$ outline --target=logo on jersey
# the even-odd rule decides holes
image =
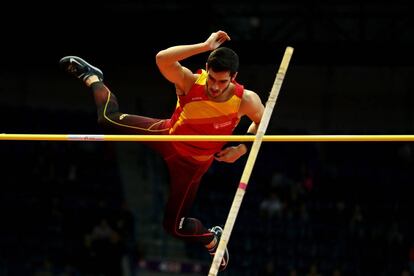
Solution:
[[[213,125],[215,129],[218,129],[226,127],[230,125],[231,125],[232,121],[225,121],[227,122],[219,123],[214,123]]]

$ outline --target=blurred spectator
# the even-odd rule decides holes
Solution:
[[[106,276],[121,275],[121,263],[122,255],[120,245],[120,237],[118,233],[111,227],[106,218],[102,218],[93,228],[92,232],[86,236],[86,243],[90,251],[89,257],[92,262],[91,271],[97,275],[101,276],[102,275]]]
[[[308,273],[307,272],[306,276],[320,276],[322,275],[318,272],[318,268],[317,264],[314,263],[310,265]]]
[[[275,191],[271,191],[267,198],[264,199],[260,205],[260,211],[263,216],[267,218],[280,217],[282,213],[283,209],[283,205],[278,195]]]
[[[409,268],[411,273],[414,274],[414,242],[412,242],[410,247],[409,250]]]
[[[364,218],[361,208],[359,204],[356,204],[354,207],[352,216],[351,217],[349,227],[350,225],[350,231],[351,235],[358,239],[362,239],[365,235]]]

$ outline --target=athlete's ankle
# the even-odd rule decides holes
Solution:
[[[84,82],[89,88],[93,83],[100,82],[101,82],[101,81],[98,76],[94,75],[92,75],[88,77]]]

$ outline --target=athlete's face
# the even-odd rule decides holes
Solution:
[[[207,84],[206,85],[208,95],[212,98],[216,98],[223,94],[229,86],[231,82],[234,78],[231,77],[229,71],[219,72],[215,72],[212,70],[208,70]]]

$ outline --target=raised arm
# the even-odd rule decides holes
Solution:
[[[187,68],[181,65],[180,61],[195,55],[205,52],[213,50],[219,47],[221,44],[230,39],[226,32],[222,31],[219,31],[212,33],[206,41],[200,43],[185,45],[179,45],[170,47],[157,53],[156,58],[156,63],[160,71],[164,77],[175,85],[179,90],[186,94],[195,80],[196,76]]]

